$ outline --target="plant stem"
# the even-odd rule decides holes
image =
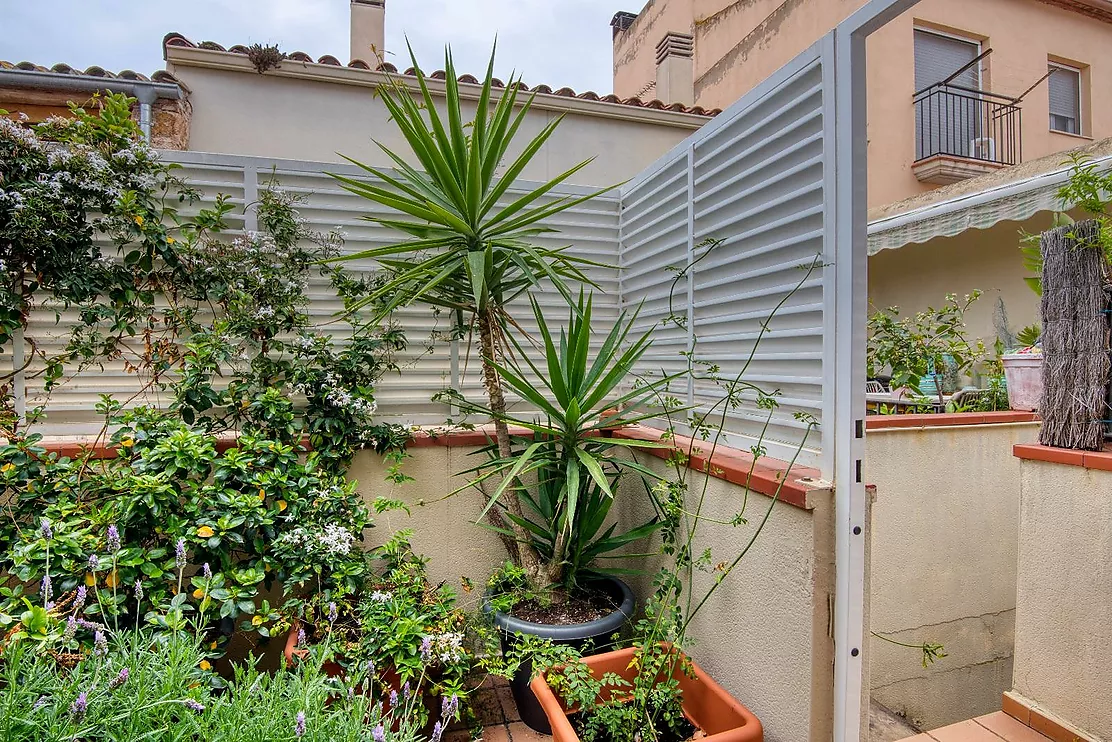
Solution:
[[[507,408],[501,381],[494,365],[499,357],[497,342],[501,329],[496,311],[489,307],[476,312],[482,352],[482,366],[483,380],[494,419],[495,433],[500,458],[509,459],[512,454],[506,417]],[[531,584],[536,585],[546,580],[539,555],[533,547],[529,534],[515,521],[507,524],[495,507],[488,510],[488,518],[493,526],[499,530],[500,536],[513,561],[524,570]],[[510,514],[520,521],[525,519],[520,501],[514,487],[506,489],[505,505]],[[507,529],[513,534],[508,536]]]

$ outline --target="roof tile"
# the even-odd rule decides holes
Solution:
[[[593,91],[578,93],[570,87],[561,87],[555,90],[550,85],[540,84],[531,88],[519,81],[518,89],[545,95],[553,95],[641,108],[670,111],[708,117],[716,116],[722,109],[707,110],[699,106],[690,106],[680,103],[667,103],[656,99],[645,102],[638,97],[622,98],[613,94],[601,96]],[[169,33],[164,38],[164,47],[176,47],[199,48],[224,52],[246,53],[246,47],[239,45],[227,49],[213,42],[194,43],[179,33]],[[344,66],[337,58],[331,55],[325,55],[314,61],[311,56],[303,52],[297,51],[288,55],[288,59],[309,64],[313,63],[334,66]],[[398,74],[398,67],[388,62],[372,65],[363,60],[355,59],[348,63],[347,67],[368,70],[372,69],[389,74]],[[479,78],[470,74],[458,76],[458,83],[475,85],[480,84]],[[430,75],[431,79],[446,80],[445,70],[437,70]],[[505,82],[495,77],[491,85],[496,88],[506,88]],[[411,66],[400,73],[411,78],[417,73]]]

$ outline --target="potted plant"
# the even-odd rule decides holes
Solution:
[[[1014,410],[1037,411],[1042,395],[1042,366],[1041,331],[1038,325],[1032,325],[1024,328],[1016,335],[1017,347],[999,355],[1006,381],[1008,400],[1010,408]]]
[[[635,317],[620,315],[592,360],[588,352],[592,334],[592,298],[581,293],[556,340],[538,303],[532,302],[544,354],[545,369],[536,366],[515,339],[512,360],[494,367],[502,380],[538,410],[543,419],[504,415],[505,420],[532,433],[514,440],[510,456],[501,457],[492,446],[485,452],[495,458],[473,467],[469,487],[490,489],[487,508],[503,507],[502,515],[525,532],[544,569],[531,581],[521,568],[509,564],[492,578],[484,605],[502,635],[505,651],[523,634],[583,647],[587,642],[601,643],[620,630],[634,611],[634,593],[618,577],[621,571],[604,565],[619,550],[651,535],[661,525],[657,517],[626,530],[607,520],[620,482],[630,477],[641,482],[648,498],[660,476],[628,455],[631,450],[657,447],[661,444],[608,437],[607,432],[620,419],[616,406],[644,410],[623,419],[628,424],[660,413],[642,407],[669,379],[658,379],[622,392],[619,388],[650,346],[649,333],[630,339]],[[526,661],[510,681],[522,720],[538,731],[548,732],[547,719],[529,688],[530,664]],[[505,508],[502,501],[509,494],[525,505],[520,516]],[[492,410],[459,398],[456,402],[466,411],[495,414]]]
[[[294,664],[310,655],[310,646],[328,641],[334,656],[324,669],[336,676],[345,674],[355,667],[362,668],[379,687],[389,704],[392,691],[406,698],[411,694],[422,696],[428,705],[443,697],[463,696],[465,679],[471,668],[471,657],[464,634],[466,615],[457,605],[454,592],[446,585],[434,586],[428,581],[425,558],[414,553],[410,544],[411,531],[401,530],[372,552],[380,566],[367,581],[359,595],[342,604],[333,603],[306,612],[309,618],[303,621],[295,619],[287,636],[284,653],[287,664]]]
[[[749,497],[741,498],[739,510],[732,518],[713,518],[703,514],[711,477],[706,468],[695,472],[688,464],[695,455],[707,462],[713,461],[728,417],[750,401],[771,417],[778,408],[778,391],[769,392],[745,378],[771,320],[769,316],[736,376],[725,376],[719,366],[698,360],[696,342],[688,357],[688,375],[704,389],[719,389],[718,398],[685,413],[683,424],[693,432],[692,438],[679,438],[674,417],[677,407],[668,403],[666,390],[656,389],[657,415],[666,423],[660,437],[674,449],[666,461],[672,472],[657,482],[658,500],[662,502],[659,551],[663,564],[652,581],[654,587],[629,647],[552,665],[532,678],[532,689],[542,704],[557,742],[636,742],[643,740],[678,742],[702,735],[720,742],[763,742],[761,722],[685,654],[691,624],[741,562],[769,521],[787,477],[781,477],[766,510],[754,518],[751,532],[730,555],[703,548],[699,535],[708,525],[735,528],[750,523]],[[790,472],[818,421],[806,412],[796,412],[803,433],[786,468]],[[750,478],[764,455],[764,433],[760,434],[751,449]],[[788,296],[794,294],[820,263],[817,259]],[[713,541],[728,544],[739,540],[719,537]]]

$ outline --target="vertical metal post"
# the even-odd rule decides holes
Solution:
[[[834,151],[835,183],[835,298],[834,419],[827,423],[833,425],[834,456],[836,560],[834,710],[834,742],[861,742],[863,713],[868,704],[868,689],[863,687],[865,626],[865,580],[866,496],[862,473],[864,459],[865,369],[867,297],[867,171],[866,40],[868,35],[916,4],[917,0],[872,0],[836,27],[833,37],[835,133]]]
[[[695,259],[695,217],[694,206],[695,188],[694,167],[695,162],[693,142],[687,149],[687,194],[688,198],[687,219],[687,277],[686,297],[687,309],[687,342],[688,364],[690,364],[695,345],[694,278],[694,269],[692,265]],[[687,376],[687,404],[689,408],[694,406],[694,378],[690,372]]]
[[[256,231],[258,227],[258,215],[254,206],[258,200],[259,187],[258,168],[254,162],[248,162],[244,164],[243,173],[244,224],[244,229],[248,231]]]
[[[15,411],[20,423],[25,422],[27,407],[26,382],[25,372],[23,368],[26,363],[24,330],[21,325],[15,329],[12,338],[12,356],[14,376],[13,381],[13,394]]]

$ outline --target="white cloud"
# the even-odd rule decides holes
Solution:
[[[26,60],[49,66],[60,61],[82,69],[95,64],[114,71],[129,69],[149,73],[162,67],[161,38],[174,30],[193,40],[212,40],[224,44],[277,43],[285,51],[302,50],[314,56],[329,54],[348,61],[348,0],[194,0],[187,2],[160,0],[56,0],[34,3],[0,0],[0,14],[4,19],[4,37],[0,57],[14,62]],[[504,78],[516,69],[527,83],[574,87],[578,91],[593,89],[602,94],[611,90],[611,33],[608,21],[617,10],[638,10],[641,0],[387,0],[387,49],[398,66],[409,67],[403,39],[409,38],[425,69],[441,67],[444,45],[451,44],[459,71],[482,74],[496,34],[499,46],[497,73]]]

